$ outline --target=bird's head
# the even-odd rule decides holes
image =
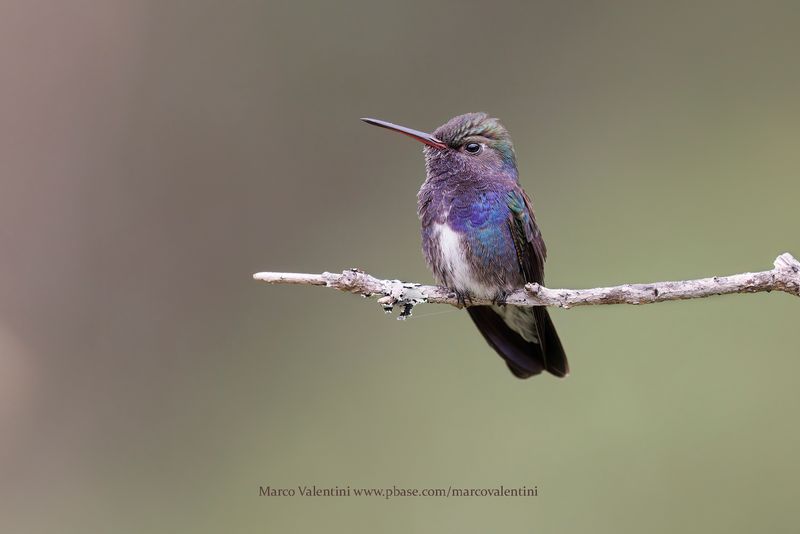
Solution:
[[[425,144],[424,152],[429,176],[441,176],[456,173],[478,177],[500,173],[513,175],[516,179],[516,160],[512,141],[506,129],[496,118],[492,118],[484,113],[470,113],[454,117],[430,133],[422,132],[377,119],[366,118],[361,119],[368,123],[402,133]]]

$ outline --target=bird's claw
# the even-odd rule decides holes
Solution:
[[[506,306],[508,297],[510,293],[504,290],[499,291],[493,299],[493,303],[501,307]]]
[[[468,292],[462,292],[458,290],[453,290],[457,300],[457,308],[464,308],[472,305],[472,298]]]

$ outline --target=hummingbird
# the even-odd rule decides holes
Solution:
[[[513,375],[523,380],[546,371],[558,377],[567,376],[569,368],[565,353],[553,323],[545,307],[521,307],[504,305],[507,295],[529,283],[544,284],[545,245],[535,219],[531,201],[519,182],[515,151],[509,133],[499,120],[484,113],[470,113],[453,117],[430,134],[377,119],[363,118],[366,123],[404,134],[422,143],[427,176],[419,191],[417,210],[421,225],[422,247],[426,262],[437,283],[454,292],[487,342],[503,359]],[[469,305],[472,297],[491,300],[493,305]]]

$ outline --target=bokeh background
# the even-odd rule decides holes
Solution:
[[[797,205],[800,192],[800,6],[795,2],[416,2],[124,1],[12,2],[0,3],[0,529],[4,532],[704,532],[797,532],[800,483],[798,408],[800,302],[785,294],[740,295],[643,307],[606,306],[552,311],[573,366],[569,379],[514,380],[461,311],[424,305],[405,323],[383,314],[374,302],[318,288],[260,286],[250,275],[259,270],[318,272],[356,266],[378,276],[430,282],[420,251],[414,198],[424,175],[421,149],[407,139],[364,125],[357,118],[370,115],[428,130],[459,113],[483,110],[503,119],[515,139],[523,184],[532,195],[549,249],[547,285],[572,288],[763,270],[784,250],[800,254]],[[539,486],[538,498],[259,498],[258,485],[285,486],[419,487]]]

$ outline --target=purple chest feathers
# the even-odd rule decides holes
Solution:
[[[422,225],[423,250],[426,260],[438,283],[473,296],[483,298],[493,298],[503,291],[510,291],[525,284],[519,270],[516,252],[509,228],[509,210],[506,200],[506,191],[439,191],[423,186],[419,196],[419,214]]]

